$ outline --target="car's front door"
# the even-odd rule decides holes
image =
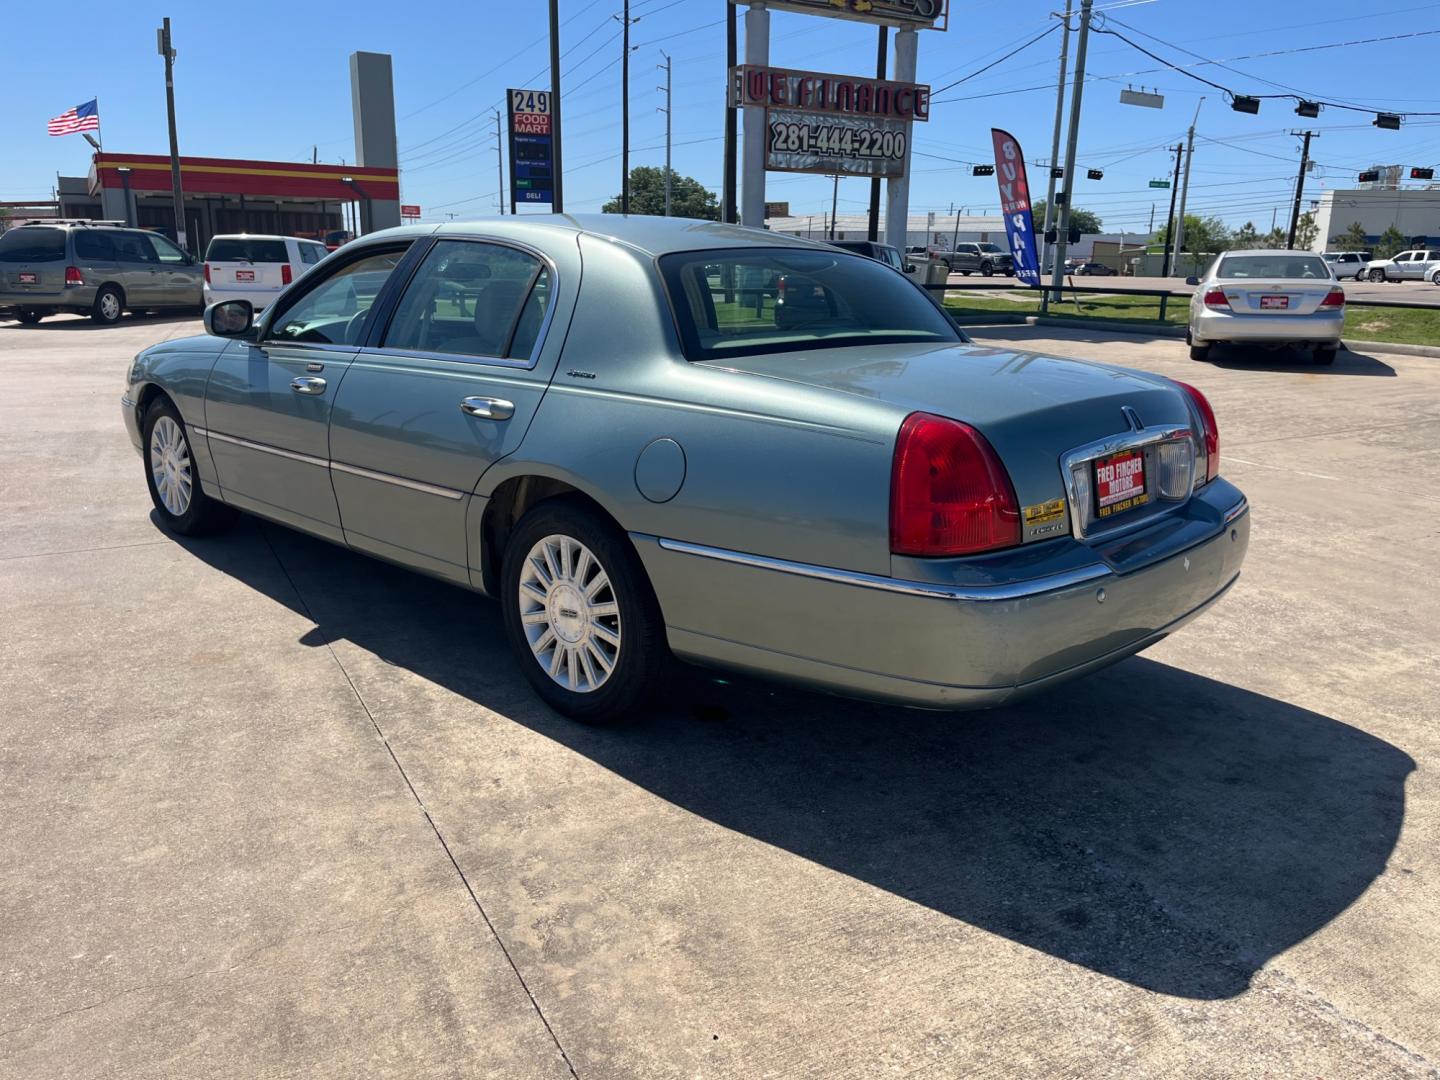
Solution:
[[[119,279],[125,294],[126,305],[131,308],[142,308],[158,303],[157,297],[159,288],[158,276],[159,264],[147,234],[133,230],[117,231],[112,236]]]
[[[146,237],[156,258],[155,275],[156,288],[153,302],[158,305],[176,307],[198,307],[202,301],[202,280],[203,272],[185,252],[166,237],[152,233]]]
[[[335,391],[358,348],[380,291],[405,254],[408,244],[358,250],[263,321],[260,341],[231,343],[214,365],[207,385],[204,427],[224,497],[235,504],[336,541],[344,541],[329,472],[328,424]]]
[[[466,527],[471,495],[487,466],[517,449],[553,373],[558,340],[540,364],[560,277],[578,279],[578,258],[563,268],[534,251],[496,239],[445,239],[436,241],[424,256],[385,328],[372,331],[371,341],[352,362],[339,389],[331,419],[332,479],[348,544],[460,582],[468,582],[472,561]]]

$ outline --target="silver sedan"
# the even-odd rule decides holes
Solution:
[[[1345,293],[1322,257],[1310,253],[1284,250],[1253,250],[1223,253],[1210,266],[1202,278],[1189,278],[1187,283],[1196,286],[1190,302],[1187,340],[1192,360],[1207,360],[1215,343],[1261,345],[1272,348],[1295,346],[1311,349],[1315,363],[1332,364],[1340,346],[1345,314]]]

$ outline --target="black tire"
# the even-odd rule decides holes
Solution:
[[[993,276],[993,265],[988,262],[983,262],[980,267],[980,271],[981,275],[987,278]]]
[[[971,275],[972,271],[968,270],[961,270],[960,272],[963,276],[967,277]]]
[[[102,325],[113,325],[119,322],[124,310],[124,299],[119,287],[112,285],[105,285],[97,293],[91,312],[92,320]]]
[[[34,325],[39,323],[45,314],[35,309],[20,309],[17,315],[18,321],[23,325]]]
[[[525,514],[507,541],[500,578],[500,598],[506,633],[520,669],[539,697],[557,711],[583,723],[601,725],[620,723],[640,715],[671,663],[660,609],[640,560],[628,538],[606,518],[581,500],[561,498],[544,501]],[[522,574],[527,569],[530,553],[542,540],[552,536],[567,537],[586,547],[611,584],[595,596],[611,595],[619,613],[613,625],[619,630],[619,644],[613,653],[613,667],[593,690],[572,690],[553,679],[531,648],[521,609]],[[585,650],[573,650],[579,657]]]
[[[1211,344],[1200,344],[1202,345],[1191,344],[1189,348],[1189,356],[1192,361],[1206,361],[1210,358]]]
[[[1317,347],[1312,350],[1312,361],[1315,365],[1324,366],[1329,366],[1334,364],[1338,351],[1337,347]]]
[[[1437,270],[1431,274],[1431,283],[1440,287],[1440,270]]]
[[[1373,283],[1378,283],[1386,280],[1386,275],[1384,269],[1375,268],[1368,271],[1369,280]]]
[[[146,481],[154,506],[163,526],[172,533],[188,537],[204,535],[220,531],[231,525],[238,516],[236,509],[207,496],[195,466],[189,433],[178,411],[168,397],[158,396],[149,407],[142,421],[143,456]],[[190,465],[189,475],[191,486],[188,504],[179,515],[166,506],[157,485],[152,459],[152,444],[155,428],[163,418],[170,418],[178,427]]]

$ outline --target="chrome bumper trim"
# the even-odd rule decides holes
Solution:
[[[464,499],[464,492],[346,464],[333,461],[330,464],[331,469],[368,479],[393,485],[453,500]]]
[[[845,585],[926,598],[974,602],[997,602],[1029,598],[1115,575],[1108,567],[1098,563],[1077,569],[1030,580],[994,586],[958,586],[905,580],[767,557],[658,537],[659,546],[666,550],[755,568],[817,579]]]
[[[1239,502],[1228,510],[1225,514],[1223,520],[1223,524],[1228,526],[1236,519],[1248,511],[1248,499],[1242,498]]]

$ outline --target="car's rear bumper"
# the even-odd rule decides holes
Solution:
[[[1191,498],[1182,521],[1156,522],[1156,546],[1165,542],[1162,531],[1200,538],[1134,569],[1120,570],[1106,553],[1093,551],[1093,561],[1077,566],[1067,542],[1051,542],[1067,569],[1037,576],[1032,552],[1017,562],[1026,576],[1015,581],[968,586],[899,580],[785,562],[649,536],[633,536],[660,601],[672,650],[685,659],[737,668],[846,694],[929,708],[976,708],[994,706],[1118,661],[1166,636],[1213,604],[1236,581],[1249,541],[1248,507],[1241,492],[1219,479]],[[1145,542],[1149,527],[1127,542],[1129,550]]]
[[[0,291],[0,309],[20,310],[29,309],[44,311],[88,311],[93,307],[97,290],[95,285],[66,286],[62,289],[49,288],[42,290],[5,289]]]
[[[1344,321],[1343,309],[1299,315],[1257,314],[1226,312],[1207,309],[1191,319],[1191,339],[1197,343],[1226,342],[1272,344],[1300,343],[1339,344],[1342,336]]]

